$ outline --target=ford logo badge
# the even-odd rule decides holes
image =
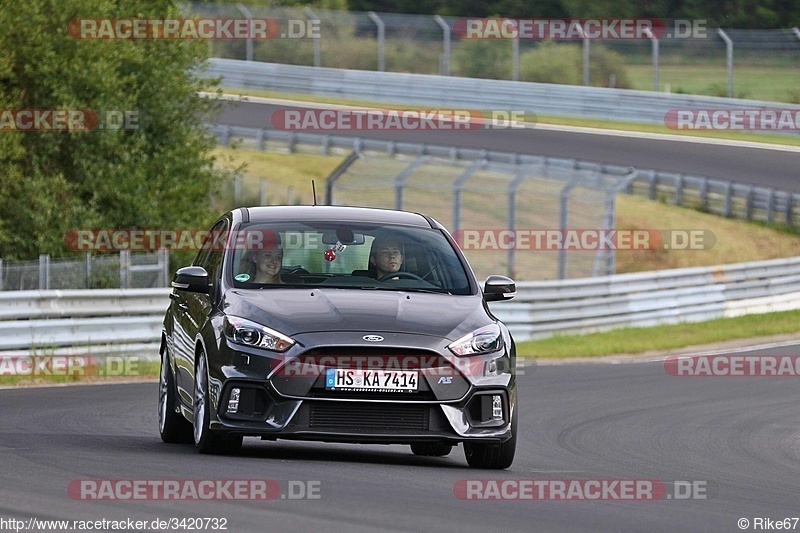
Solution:
[[[379,335],[366,335],[362,337],[364,341],[373,342],[379,342],[384,340],[384,337],[383,337]]]

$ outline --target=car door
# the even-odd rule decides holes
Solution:
[[[199,333],[210,315],[215,294],[205,294],[186,291],[177,291],[180,298],[176,301],[178,312],[176,316],[176,329],[180,326],[182,339],[180,351],[176,351],[177,375],[176,379],[181,396],[191,404],[194,387],[195,349]],[[209,283],[214,287],[219,287],[220,266],[224,255],[224,248],[222,244],[226,243],[229,224],[227,219],[222,219],[212,228],[210,236],[204,243],[193,264],[204,268],[209,273]]]

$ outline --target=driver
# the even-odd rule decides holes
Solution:
[[[374,269],[376,279],[380,279],[387,275],[400,271],[404,259],[401,246],[398,240],[393,236],[378,236],[373,241],[371,246],[369,262],[370,262],[370,270]]]

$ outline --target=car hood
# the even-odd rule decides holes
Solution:
[[[300,289],[272,289],[250,290],[233,289],[227,292],[223,304],[224,313],[252,320],[291,336],[300,333],[339,331],[388,332],[428,335],[453,340],[493,321],[485,309],[481,295],[458,296],[399,291],[316,288],[312,290]]]

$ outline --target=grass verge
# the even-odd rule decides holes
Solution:
[[[781,312],[749,315],[741,317],[716,319],[700,323],[687,323],[639,328],[624,328],[606,332],[577,335],[558,335],[545,339],[517,343],[517,352],[520,357],[531,357],[553,359],[576,357],[593,357],[620,354],[637,354],[651,351],[668,350],[733,340],[775,335],[800,333],[800,311]]]
[[[105,374],[101,371],[97,373],[89,371],[85,372],[77,372],[70,375],[53,375],[60,372],[54,372],[50,369],[35,369],[31,375],[0,375],[0,386],[25,386],[104,382],[151,380],[155,379],[159,376],[160,366],[160,361],[137,361],[135,366],[130,367],[127,371],[122,371],[118,373]]]

